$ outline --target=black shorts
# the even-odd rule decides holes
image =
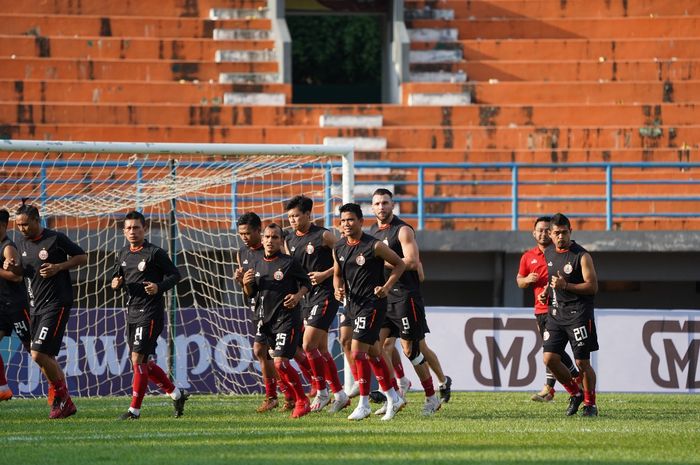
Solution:
[[[384,322],[386,315],[386,309],[385,305],[380,304],[378,305],[367,305],[353,308],[351,312],[353,327],[353,334],[352,339],[371,345],[378,341],[381,328]]]
[[[153,319],[135,323],[128,323],[128,344],[131,352],[148,356],[156,353],[157,340],[164,328],[164,319]]]
[[[273,357],[281,357],[289,359],[293,359],[299,346],[302,333],[301,328],[301,324],[289,319],[272,323],[262,324],[259,328],[258,332],[271,348]]]
[[[274,344],[274,338],[271,337],[271,333],[268,327],[264,327],[265,331],[263,331],[263,320],[256,318],[254,321],[254,325],[256,329],[256,332],[254,336],[254,342],[270,347]]]
[[[18,305],[5,305],[4,308],[0,308],[0,331],[5,333],[5,335],[10,336],[13,330],[17,334],[18,338],[24,343],[29,343],[31,339],[30,328],[30,319],[28,310],[25,306],[24,308]]]
[[[571,344],[572,351],[575,359],[580,360],[589,360],[591,352],[597,351],[599,349],[593,311],[591,310],[583,313],[579,318],[574,321],[563,324],[552,318],[547,318],[546,329],[543,333],[543,352],[559,353],[563,353],[567,343]]]
[[[319,292],[317,296],[312,296],[312,298],[304,302],[303,313],[305,325],[323,330],[328,332],[335,319],[339,306],[339,302],[331,295],[324,292]]]
[[[352,318],[348,315],[348,306],[344,306],[339,308],[338,312],[339,320],[339,327],[347,327],[352,328],[353,326],[353,322]]]
[[[65,331],[70,312],[70,307],[58,307],[41,313],[32,315],[30,327],[31,339],[31,350],[46,354],[52,356],[57,356],[61,348],[63,336]]]
[[[408,296],[405,300],[397,302],[389,302],[385,321],[383,325],[384,328],[390,328],[390,333],[389,337],[400,337],[405,340],[419,341],[425,338],[425,334],[429,332],[426,319],[425,309],[422,300],[419,296]]]
[[[541,314],[536,314],[535,316],[537,323],[538,330],[541,337],[543,337],[545,329],[546,329],[546,324],[548,319],[548,315],[547,313],[543,313]]]

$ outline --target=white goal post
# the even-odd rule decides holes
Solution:
[[[88,252],[88,264],[73,274],[75,301],[59,360],[66,373],[70,391],[83,396],[129,394],[132,385],[125,333],[124,298],[108,288],[116,253],[125,243],[120,222],[129,210],[142,210],[149,222],[148,240],[166,249],[183,273],[183,281],[167,298],[169,320],[158,346],[157,363],[171,371],[178,385],[200,392],[251,393],[262,392],[259,369],[252,355],[252,329],[241,292],[232,280],[234,255],[240,244],[235,221],[241,214],[254,210],[264,221],[287,222],[283,202],[295,195],[304,194],[314,199],[314,216],[331,228],[339,205],[353,201],[354,179],[354,154],[352,146],[39,141],[0,140],[0,206],[13,214],[23,199],[39,208],[45,226],[65,233]],[[43,396],[48,391],[36,366],[14,336],[0,342],[0,353],[6,362],[8,380],[16,396]],[[8,236],[16,238],[11,218]],[[338,342],[334,342],[336,357],[342,357]]]

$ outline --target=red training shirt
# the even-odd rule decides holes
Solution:
[[[548,312],[548,304],[542,304],[538,301],[537,296],[542,293],[549,280],[548,275],[548,268],[544,254],[537,246],[523,253],[521,259],[518,274],[525,278],[531,273],[537,273],[539,277],[534,286],[535,308],[535,314],[544,314]]]

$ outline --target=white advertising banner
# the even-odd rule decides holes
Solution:
[[[427,307],[427,318],[431,332],[426,338],[428,345],[438,354],[444,372],[453,379],[452,389],[475,391],[509,391],[539,390],[545,381],[545,370],[542,360],[542,345],[531,308]],[[592,354],[591,361],[597,373],[597,391],[693,393],[700,391],[700,310],[677,310],[595,309],[600,350]],[[406,365],[406,372],[412,380],[414,389],[421,387],[413,371]]]

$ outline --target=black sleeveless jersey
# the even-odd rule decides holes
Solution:
[[[290,256],[282,253],[278,253],[270,258],[263,257],[255,264],[255,282],[253,286],[253,296],[255,300],[256,317],[266,323],[273,322],[283,319],[290,319],[296,323],[301,323],[301,314],[299,305],[292,310],[283,306],[285,295],[297,293],[302,286],[310,290],[311,286],[310,280],[299,263]]]
[[[348,303],[360,307],[381,305],[386,299],[379,299],[374,293],[375,286],[383,286],[385,282],[384,275],[384,260],[375,256],[375,245],[379,240],[364,232],[358,242],[348,243],[348,238],[344,237],[336,243],[334,250],[336,259],[340,267],[345,288],[345,292]]]
[[[133,251],[129,245],[122,248],[118,255],[114,276],[123,276],[123,287],[128,294],[127,309],[127,320],[132,323],[162,319],[164,315],[165,304],[164,293],[171,289],[180,281],[181,277],[179,272],[165,251],[161,248],[145,241],[141,247]],[[144,287],[144,280],[158,285],[158,294],[154,295],[147,294]]]
[[[332,250],[324,244],[323,236],[327,229],[311,224],[310,229],[304,234],[297,232],[292,232],[287,235],[286,240],[290,255],[301,264],[303,269],[307,272],[321,272],[333,267],[333,261]],[[319,285],[314,287],[313,292],[318,288],[322,288],[327,291],[331,291],[333,286],[332,279],[327,279]]]
[[[371,227],[369,233],[386,244],[390,248],[400,256],[398,257],[404,258],[403,250],[399,238],[399,231],[403,226],[407,226],[413,229],[409,224],[394,216],[389,224],[381,227],[375,222]],[[410,296],[415,296],[420,294],[420,280],[417,270],[406,270],[401,276],[390,292],[387,298],[388,302],[394,302],[406,300]],[[385,268],[384,272],[386,280],[391,273],[391,269]]]
[[[42,234],[38,238],[28,239],[19,236],[17,246],[22,262],[25,282],[28,293],[31,314],[40,314],[63,307],[71,307],[73,303],[73,292],[70,274],[68,270],[60,271],[52,277],[44,278],[39,273],[41,266],[45,263],[58,264],[66,261],[69,257],[84,255],[85,251],[71,240],[63,233],[43,228]]]
[[[573,240],[568,250],[559,253],[554,245],[547,247],[544,252],[548,267],[549,276],[557,276],[558,272],[568,283],[577,284],[585,282],[582,275],[581,259],[587,251]],[[549,311],[551,316],[555,319],[561,321],[575,320],[586,311],[593,309],[594,301],[593,295],[581,295],[561,289],[550,289],[552,292]]]
[[[0,278],[0,310],[8,307],[13,309],[20,308],[27,308],[28,304],[27,299],[26,287],[22,281],[18,282],[7,281],[7,280]],[[0,269],[2,269],[5,260],[4,256],[5,248],[10,247],[17,248],[13,241],[10,240],[6,235],[5,237],[0,243]]]

